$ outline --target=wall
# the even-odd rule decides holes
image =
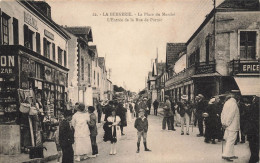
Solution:
[[[12,23],[13,21],[13,17],[17,19],[18,19],[19,29],[19,44],[24,46],[24,29],[23,27],[25,23],[31,31],[40,33],[41,47],[41,55],[43,55],[43,37],[45,37],[50,43],[54,42],[56,46],[55,50],[56,52],[56,62],[58,62],[58,46],[63,50],[64,50],[68,51],[67,40],[55,30],[47,23],[45,22],[28,9],[20,2],[16,1],[1,1],[0,5],[1,11],[11,17],[9,20],[9,44],[12,45],[13,43],[13,27]],[[38,29],[33,28],[33,27],[25,22],[24,21],[24,12],[28,13],[29,14],[37,21],[37,25]],[[44,30],[46,30],[50,32],[54,35],[54,40],[49,39],[49,38],[44,35]],[[36,51],[36,33],[34,33],[33,38],[33,51]],[[51,56],[50,56],[52,59],[52,47],[51,50]],[[64,62],[64,59],[62,59],[62,62]],[[61,64],[64,65],[64,64],[65,63]],[[67,55],[68,57],[68,52]]]

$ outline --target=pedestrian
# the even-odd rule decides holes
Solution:
[[[203,127],[203,119],[202,115],[205,111],[207,104],[205,100],[204,101],[204,96],[202,94],[198,94],[197,98],[196,111],[196,118],[198,122],[199,134],[196,136],[199,137],[204,136]]]
[[[80,161],[82,157],[84,159],[88,158],[88,155],[91,151],[91,146],[90,133],[88,125],[90,118],[89,114],[85,111],[85,106],[83,103],[79,103],[78,107],[77,108],[77,112],[73,115],[72,120],[72,126],[74,127],[75,131],[74,136],[75,142],[75,146],[74,150],[76,158],[76,161]]]
[[[121,119],[121,123],[119,124],[121,131],[121,135],[125,135],[123,131],[123,128],[127,126],[127,117],[126,119],[127,109],[123,106],[123,102],[119,102],[117,106],[116,113],[120,118]]]
[[[181,102],[179,103],[178,112],[180,114],[181,118],[181,135],[184,135],[184,126],[186,122],[186,135],[189,135],[189,131],[190,117],[191,112],[190,108],[191,109],[188,103],[188,99],[187,95],[182,95],[181,98]]]
[[[143,100],[139,103],[138,107],[139,105],[139,113],[140,111],[140,110],[144,110],[145,115],[146,119],[148,116],[149,110],[147,106],[147,98],[143,98]]]
[[[171,104],[169,100],[169,96],[167,95],[165,95],[165,102],[163,107],[164,113],[164,117],[162,123],[162,130],[165,130],[166,128],[166,123],[168,127],[168,131],[172,130],[171,121],[171,119],[170,119],[173,114],[171,108]]]
[[[140,99],[137,99],[137,100],[134,107],[135,113],[135,117],[138,118],[139,117],[138,113],[139,115],[139,110],[140,110],[139,106],[140,102]]]
[[[234,155],[234,145],[236,140],[237,134],[237,132],[240,128],[240,119],[239,110],[235,96],[233,93],[229,93],[228,97],[227,95],[227,100],[224,105],[223,108],[221,115],[221,122],[224,129],[225,129],[224,138],[226,141],[226,142],[222,156],[223,159],[227,161],[234,161],[231,159],[237,159],[238,157]]]
[[[102,101],[100,101],[97,103],[97,107],[98,119],[98,123],[101,123],[101,119],[103,110],[103,106],[101,104]]]
[[[149,115],[150,115],[151,107],[151,99],[149,98],[147,102],[148,112],[147,110],[148,114]]]
[[[208,116],[206,117],[205,118],[205,138],[204,142],[209,143],[209,141],[212,141],[212,144],[216,144],[215,139],[219,138],[218,137],[217,132],[217,127],[218,119],[219,115],[217,111],[216,100],[215,98],[211,98],[211,99],[208,104],[208,105],[205,110]]]
[[[121,120],[119,116],[116,115],[116,109],[111,107],[109,111],[107,112],[110,112],[109,118],[108,116],[107,121],[104,125],[103,128],[105,130],[104,141],[109,141],[111,142],[110,155],[115,155],[117,153],[116,150],[116,144],[120,137],[120,127],[118,126]]]
[[[259,162],[259,97],[255,96],[254,95],[251,106],[248,109],[245,114],[245,120],[243,128],[244,128],[243,133],[243,134],[247,135],[247,139],[249,142],[249,146],[251,154],[250,158],[249,163],[255,163]]]
[[[141,136],[142,138],[143,136],[143,142],[145,150],[146,151],[151,151],[151,150],[147,148],[147,139],[148,125],[148,121],[146,117],[144,115],[144,110],[141,110],[139,113],[140,116],[135,120],[135,125],[134,125],[137,130],[137,134],[138,138],[137,143],[137,149],[136,153],[139,153],[140,149]]]
[[[90,137],[92,149],[92,156],[90,157],[96,157],[98,154],[98,148],[96,140],[96,138],[98,134],[97,130],[96,119],[97,119],[95,113],[94,115],[95,108],[93,106],[89,106],[88,109],[88,111],[90,115],[90,121],[88,122],[90,133]]]
[[[156,116],[157,116],[157,112],[159,104],[158,100],[156,98],[154,102],[153,101],[154,114]]]
[[[72,118],[72,111],[66,110],[65,110],[63,114],[64,115],[64,119],[60,121],[59,126],[59,142],[62,152],[62,163],[73,163],[74,161],[74,153],[72,145],[74,142],[74,133],[73,129],[70,124],[70,122]]]
[[[174,127],[174,120],[175,110],[175,106],[174,108],[175,104],[171,101],[170,100],[171,106],[172,115],[170,116],[171,130],[176,131]]]

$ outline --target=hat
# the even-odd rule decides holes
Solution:
[[[165,98],[169,99],[169,96],[167,95],[165,95]]]
[[[181,99],[186,100],[188,100],[188,96],[187,95],[183,95],[182,94]]]
[[[211,98],[208,104],[212,104],[215,103],[216,99],[215,97],[213,98]]]
[[[198,94],[199,99],[200,98],[204,98],[205,97],[201,94]]]
[[[83,111],[85,110],[85,104],[81,103],[79,103],[77,109],[77,110],[82,112]]]

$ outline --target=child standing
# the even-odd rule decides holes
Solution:
[[[141,110],[139,113],[139,117],[136,119],[135,124],[136,125],[134,125],[138,132],[137,133],[138,137],[137,146],[137,152],[135,153],[139,153],[140,149],[140,145],[141,137],[143,137],[143,142],[145,149],[145,151],[151,151],[151,150],[147,148],[147,142],[146,142],[148,127],[148,121],[146,117],[144,115],[144,110]]]
[[[94,113],[95,108],[93,106],[89,106],[88,109],[88,111],[90,115],[90,121],[88,123],[90,131],[90,136],[92,148],[92,157],[96,157],[98,154],[98,147],[96,141],[96,137],[98,133],[97,131],[96,120],[97,119],[95,114]]]

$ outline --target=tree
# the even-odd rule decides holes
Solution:
[[[123,89],[125,88],[119,87],[116,85],[114,85],[114,91],[117,92],[123,92],[127,90]]]

